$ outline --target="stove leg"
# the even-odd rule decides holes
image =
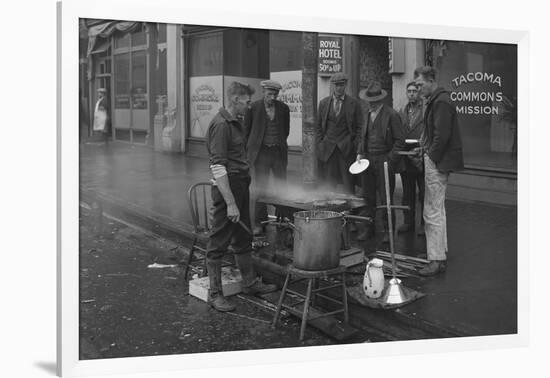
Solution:
[[[304,305],[304,309],[302,317],[302,321],[300,333],[300,340],[301,342],[304,338],[306,325],[307,325],[307,321],[309,313],[309,308],[311,297],[313,281],[314,280],[310,278],[308,281],[308,285],[306,297]]]
[[[282,290],[277,306],[276,312],[271,326],[273,328],[275,328],[279,317],[282,306],[282,305],[290,279],[290,271],[288,271]]]
[[[342,275],[342,285],[343,291],[342,295],[343,295],[342,299],[344,310],[344,323],[348,324],[349,320],[348,307],[347,298],[346,281],[345,272],[343,272]]]

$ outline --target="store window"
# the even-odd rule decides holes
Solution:
[[[114,67],[115,89],[114,107],[118,109],[130,109],[130,96],[129,98],[130,86],[129,62],[130,56],[128,52],[123,54],[118,54],[114,56]]]
[[[213,31],[209,33],[190,36],[189,42],[190,78],[189,82],[190,116],[190,137],[195,138],[204,138],[210,121],[225,103],[225,89],[235,81],[250,86],[253,90],[252,102],[262,97],[260,82],[269,78],[269,32],[265,30],[243,29],[226,29],[222,31]]]
[[[253,78],[267,78],[269,74],[269,35],[267,30],[229,29],[224,32],[224,51],[223,55],[224,59],[224,74],[229,76]]]
[[[113,127],[115,139],[127,141],[134,143],[146,143],[151,126],[149,97],[150,93],[149,73],[148,34],[144,25],[140,24],[130,32],[118,32],[113,36],[115,49],[113,53],[114,83]]]
[[[159,23],[158,26],[158,42],[159,44],[164,43],[166,43],[167,35],[167,24],[163,23]]]
[[[292,71],[301,70],[303,65],[302,50],[302,32],[280,31],[270,31],[270,72]]]
[[[156,63],[156,82],[157,96],[167,96],[167,29],[167,24],[160,23],[158,26],[158,37]]]
[[[124,47],[129,47],[130,43],[130,36],[129,34],[126,34],[122,35],[118,35],[115,39],[115,49],[126,48]]]
[[[131,89],[132,95],[132,109],[147,109],[147,54],[145,50],[133,52],[132,61],[132,85]]]
[[[197,36],[193,36],[190,40],[189,54],[190,64],[190,76],[194,77],[203,76],[222,75],[222,57],[223,53],[222,40],[222,32],[217,33]]]
[[[437,65],[439,72],[439,84],[451,92],[451,99],[455,102],[459,119],[464,153],[465,165],[474,168],[517,172],[517,45],[446,41],[443,46],[443,51]]]
[[[219,108],[223,106],[223,35],[221,31],[207,34],[191,36],[189,40],[189,67],[190,77],[189,81],[190,119],[189,127],[190,136],[194,138],[204,138],[209,124],[217,112]]]
[[[145,26],[141,23],[131,34],[131,41],[132,47],[142,46],[146,45],[146,37]]]

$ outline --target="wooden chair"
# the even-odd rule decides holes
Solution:
[[[190,269],[197,272],[201,278],[207,274],[206,261],[206,246],[211,229],[212,224],[210,210],[212,206],[211,193],[213,184],[210,182],[200,182],[191,186],[188,192],[188,202],[193,224],[193,239],[189,254],[185,261],[181,261],[185,266],[184,277],[186,277]],[[203,267],[201,271],[191,266],[193,261],[202,262]],[[231,262],[224,261],[222,266],[231,266]],[[201,256],[194,256],[198,254]]]

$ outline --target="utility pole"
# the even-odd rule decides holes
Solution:
[[[302,156],[303,162],[303,183],[306,188],[313,188],[317,180],[317,160],[315,152],[315,128],[317,112],[317,91],[318,55],[317,50],[318,38],[317,33],[310,33],[304,32],[302,35],[303,57],[302,76],[302,146],[303,152]]]

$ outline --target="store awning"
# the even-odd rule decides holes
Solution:
[[[110,45],[110,41],[105,39],[103,40],[101,40],[98,44],[96,41],[96,46],[95,46],[93,51],[90,52],[91,55],[97,54],[104,53],[109,49]]]
[[[109,37],[117,31],[124,32],[129,32],[135,29],[141,22],[123,21],[105,21],[105,22],[92,26],[88,30],[88,36],[89,38],[88,43],[87,56],[97,52],[96,49],[94,49],[98,36],[105,39]]]

